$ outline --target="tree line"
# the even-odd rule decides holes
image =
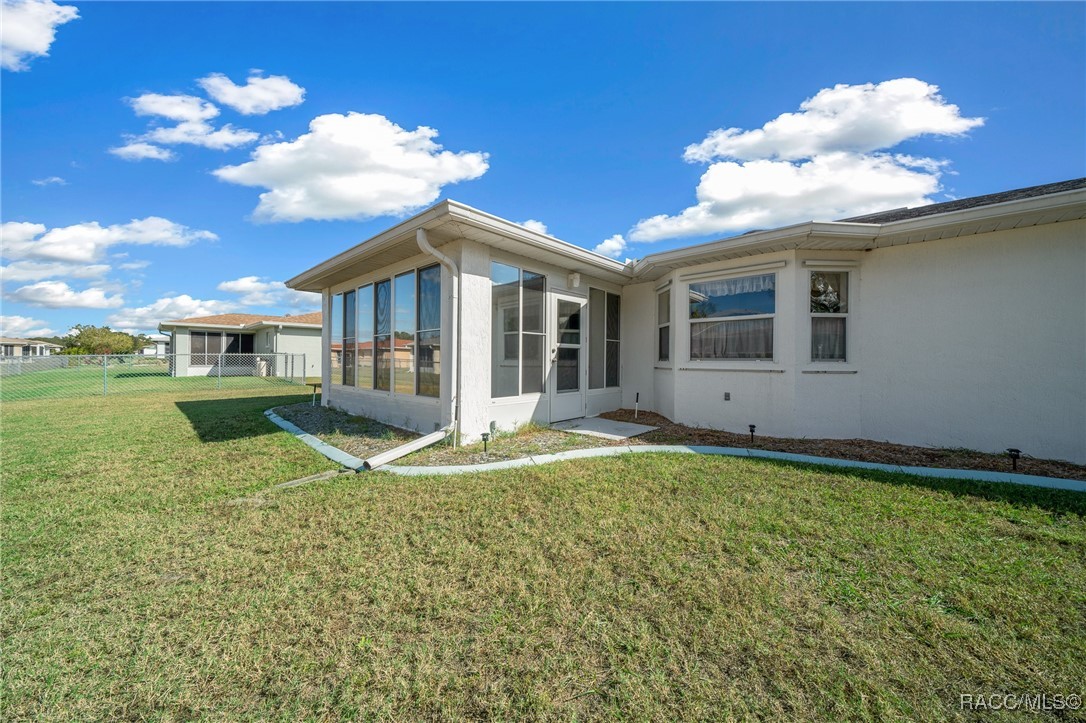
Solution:
[[[56,353],[73,355],[96,354],[128,354],[137,353],[140,349],[154,342],[144,334],[131,335],[125,332],[113,330],[107,326],[101,327],[80,324],[73,327],[66,336],[36,337],[35,340],[58,344],[64,348]]]

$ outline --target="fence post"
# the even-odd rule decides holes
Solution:
[[[221,382],[222,360],[222,354],[220,351],[218,358],[217,371],[218,369],[217,378],[217,389],[221,389]]]
[[[107,395],[108,391],[108,355],[102,355],[103,379],[103,396]]]

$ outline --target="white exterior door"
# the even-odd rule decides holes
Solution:
[[[586,409],[585,375],[587,343],[585,332],[586,302],[584,298],[553,293],[551,302],[554,334],[550,347],[551,362],[548,377],[548,389],[550,396],[550,421],[554,422],[583,417]]]

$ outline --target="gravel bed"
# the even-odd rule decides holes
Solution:
[[[1011,460],[1005,455],[984,453],[963,449],[947,449],[910,446],[860,439],[803,439],[779,438],[756,435],[752,443],[749,435],[677,424],[656,413],[641,411],[635,421],[633,410],[625,409],[602,414],[604,418],[653,426],[658,429],[628,440],[630,444],[676,444],[739,447],[897,465],[1007,472],[1012,471]],[[1086,481],[1086,466],[1063,461],[1040,459],[1024,456],[1018,462],[1018,473]]]

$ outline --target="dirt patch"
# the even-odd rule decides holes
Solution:
[[[308,433],[337,448],[360,459],[364,459],[406,443],[421,436],[415,433],[380,423],[368,418],[350,415],[330,408],[301,403],[277,408],[272,411]]]
[[[458,465],[469,465],[508,460],[572,450],[615,445],[620,443],[568,433],[534,425],[528,425],[515,432],[498,434],[488,442],[486,453],[482,442],[454,448],[447,444],[438,444],[398,460],[395,464],[427,466]]]
[[[926,448],[859,439],[803,439],[779,438],[756,435],[752,443],[749,435],[677,424],[656,413],[641,411],[635,421],[633,410],[624,409],[602,414],[604,418],[653,426],[657,429],[629,440],[629,444],[673,444],[739,447],[905,466],[931,467],[1006,472],[1012,471],[1011,461],[1006,455],[991,454],[962,449]],[[1018,462],[1018,473],[1086,481],[1086,466],[1062,461],[1040,459],[1024,456]]]

